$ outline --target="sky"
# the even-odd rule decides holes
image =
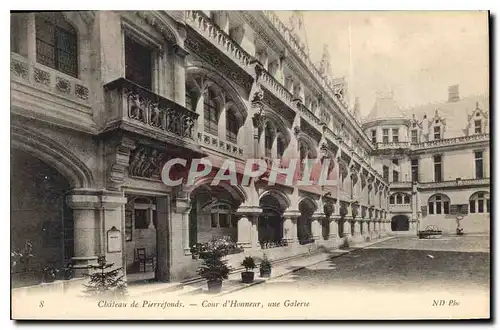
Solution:
[[[394,98],[403,109],[416,105],[447,100],[448,87],[459,83],[460,97],[487,93],[489,89],[489,63],[488,17],[486,12],[429,12],[340,11],[303,11],[305,34],[312,61],[318,64],[322,56],[324,43],[328,45],[333,77],[345,76],[349,84],[349,98],[352,105],[355,96],[359,97],[362,118],[368,114],[374,103],[377,91],[394,92]],[[292,12],[280,10],[277,14],[287,26]]]

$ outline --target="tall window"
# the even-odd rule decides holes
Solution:
[[[435,126],[434,129],[434,140],[438,140],[441,139],[441,127],[437,126]]]
[[[469,202],[469,213],[490,213],[490,197],[488,193],[482,192],[477,192],[470,197]]]
[[[416,129],[412,129],[414,130],[411,130],[411,142],[414,143],[418,143],[418,131]]]
[[[395,204],[395,195],[391,195],[389,198],[389,203],[391,204]]]
[[[42,13],[36,15],[36,58],[37,62],[74,77],[78,77],[77,32],[67,21],[65,21],[61,13]]]
[[[435,182],[441,182],[442,180],[442,157],[441,155],[438,155],[434,156],[434,178]]]
[[[371,130],[371,137],[372,143],[375,143],[373,144],[377,143],[376,132],[376,130]]]
[[[383,143],[389,143],[389,129],[383,129]]]
[[[237,143],[238,124],[237,119],[233,111],[231,110],[227,110],[226,115],[226,137],[227,141],[234,143]]]
[[[212,205],[210,210],[211,224],[211,228],[228,228],[232,227],[232,223],[231,219],[232,213],[231,206],[227,204],[220,203]]]
[[[393,128],[392,131],[392,141],[396,143],[399,142],[399,129],[395,128]]]
[[[483,152],[481,151],[476,151],[475,154],[475,178],[478,179],[482,179],[484,176],[484,171],[483,156]]]
[[[384,165],[383,168],[383,176],[384,180],[389,181],[389,167]]]
[[[399,182],[399,172],[397,171],[393,171],[393,182]]]
[[[125,78],[147,89],[152,90],[152,51],[145,46],[126,36],[125,39]]]
[[[412,182],[418,182],[419,180],[419,163],[418,159],[411,159],[411,166]]]
[[[428,210],[429,214],[449,214],[450,204],[450,200],[448,196],[441,194],[436,194],[429,199],[428,204]]]
[[[272,157],[272,147],[274,136],[273,130],[271,126],[268,124],[266,125],[265,134],[265,156],[268,157]]]
[[[474,122],[475,130],[475,134],[481,134],[482,132],[481,120],[475,120]]]
[[[404,204],[410,204],[410,196],[408,195],[404,195]]]
[[[403,195],[399,194],[396,196],[396,200],[397,204],[402,204],[402,196]]]
[[[210,91],[206,91],[204,95],[204,131],[216,135],[218,134],[218,112],[216,104],[214,100],[213,95]]]

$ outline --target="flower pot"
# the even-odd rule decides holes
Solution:
[[[246,271],[241,273],[242,281],[244,283],[252,283],[254,280],[254,272],[252,271]]]
[[[208,287],[208,291],[211,293],[219,293],[221,290],[222,284],[222,280],[218,279],[219,280],[208,280],[207,283]]]
[[[271,273],[271,269],[261,269],[260,272],[260,277],[270,277]]]
[[[51,283],[55,281],[56,277],[56,275],[54,273],[50,272],[48,273],[44,273],[43,275],[43,279],[42,279],[44,283]]]

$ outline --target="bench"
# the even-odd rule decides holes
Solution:
[[[428,239],[441,238],[442,236],[442,232],[437,226],[429,225],[431,226],[427,226],[423,231],[419,231],[418,234],[419,239]]]

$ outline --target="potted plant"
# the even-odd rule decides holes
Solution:
[[[245,267],[245,271],[241,273],[243,283],[252,283],[254,280],[254,274],[253,270],[256,266],[254,258],[250,256],[247,257],[246,256],[242,263],[242,266]]]
[[[272,265],[271,263],[265,254],[260,264],[260,276],[263,277],[270,277],[271,273]]]
[[[57,276],[57,274],[59,271],[58,269],[52,266],[45,266],[42,270],[42,281],[45,283],[50,283],[54,282]]]
[[[208,290],[212,293],[218,293],[221,289],[223,280],[228,278],[228,276],[230,269],[227,265],[226,260],[222,260],[223,257],[227,256],[229,252],[235,249],[235,244],[228,236],[220,239],[214,239],[206,243],[203,243],[200,248],[200,257],[202,261],[197,273],[203,278],[207,280]]]

